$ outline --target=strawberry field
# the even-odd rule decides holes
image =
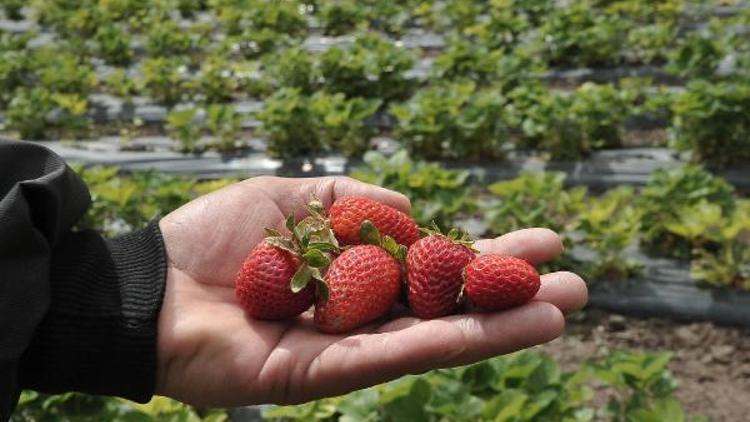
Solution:
[[[493,420],[640,421],[741,420],[750,408],[739,400],[711,409],[728,392],[750,394],[750,344],[740,340],[750,327],[750,6],[743,1],[633,0],[409,0],[398,2],[339,0],[0,0],[0,136],[45,144],[72,162],[91,188],[94,204],[80,226],[98,228],[113,236],[130,231],[192,199],[245,177],[266,174],[301,176],[344,174],[405,193],[411,199],[417,223],[462,227],[476,237],[490,237],[523,227],[546,226],[562,234],[567,251],[543,270],[571,270],[583,275],[589,284],[591,307],[570,321],[572,336],[552,345],[458,369],[437,371],[345,396],[293,407],[216,411],[193,409],[162,398],[145,406],[81,395],[47,396],[26,392],[13,420],[39,420],[44,418],[234,420]],[[710,343],[709,331],[720,337],[718,358],[705,360],[685,350],[699,345],[673,338],[680,329]],[[698,360],[715,372],[737,367],[725,384],[694,375]],[[664,343],[649,341],[648,324],[663,327]],[[620,329],[611,329],[611,318],[629,315]],[[591,351],[591,358],[570,352],[576,348]]]

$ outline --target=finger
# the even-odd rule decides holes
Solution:
[[[565,314],[582,309],[586,304],[588,297],[587,287],[585,282],[579,275],[569,272],[562,271],[541,275],[541,288],[532,300],[545,302],[553,304]]]
[[[254,181],[264,192],[274,200],[284,215],[294,212],[304,215],[304,205],[308,203],[313,194],[319,199],[327,209],[336,199],[351,196],[364,196],[393,207],[408,214],[410,210],[410,203],[407,197],[400,193],[374,185],[366,183],[344,176],[330,176],[332,177],[308,178],[285,178],[271,177],[259,178]]]
[[[543,302],[534,302],[502,313],[485,314],[470,314],[426,321],[412,325],[401,330],[384,333],[354,336],[343,339],[327,347],[311,364],[307,373],[308,382],[316,390],[307,392],[308,398],[341,394],[394,379],[407,374],[421,373],[431,369],[461,365],[470,363],[552,340],[561,334],[564,326],[564,318],[557,307]],[[405,319],[404,323],[408,324],[414,321]]]
[[[562,242],[558,234],[551,230],[544,228],[531,228],[514,231],[492,239],[483,239],[475,242],[475,246],[479,249],[481,253],[492,254],[501,254],[514,256],[525,259],[533,264],[537,264],[554,259],[562,253],[563,249]]]

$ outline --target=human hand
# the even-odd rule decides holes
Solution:
[[[255,320],[246,316],[234,296],[234,278],[249,250],[265,237],[265,227],[283,230],[286,215],[294,211],[300,219],[304,214],[304,205],[314,193],[327,209],[336,198],[347,196],[366,196],[407,212],[410,206],[407,198],[395,192],[342,177],[299,179],[260,177],[241,182],[197,199],[168,215],[160,223],[168,256],[168,272],[165,296],[159,320],[157,392],[197,406],[224,407],[264,403],[288,404],[341,394],[400,377],[433,369],[467,364],[552,340],[563,332],[565,313],[581,308],[587,300],[586,284],[574,273],[560,272],[541,275],[542,286],[531,303],[499,313],[457,315],[431,320],[404,317],[369,325],[347,335],[331,335],[318,332],[312,324],[310,311],[291,321],[276,322]],[[558,236],[550,230],[536,228],[516,231],[496,238],[476,241],[476,246],[483,253],[502,253],[517,256],[536,264],[552,259],[561,253],[562,245]]]

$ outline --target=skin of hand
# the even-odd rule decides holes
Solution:
[[[403,317],[369,325],[346,335],[330,335],[317,332],[311,322],[311,310],[294,320],[279,322],[258,321],[247,317],[235,299],[234,278],[249,250],[263,239],[265,227],[283,230],[285,218],[293,211],[299,218],[304,216],[304,206],[314,193],[327,209],[335,199],[346,196],[367,196],[409,213],[410,205],[406,197],[398,193],[343,177],[296,179],[258,176],[196,199],[163,218],[160,223],[168,257],[168,271],[165,295],[158,326],[157,393],[202,407],[226,407],[264,403],[291,404],[342,394],[410,374],[422,373],[431,369],[464,365],[549,341],[561,335],[564,328],[564,314],[582,308],[587,300],[586,284],[579,276],[566,272],[543,274],[541,289],[531,303],[498,313],[456,315],[432,320]],[[534,228],[509,233],[494,239],[478,240],[476,245],[482,253],[502,253],[521,257],[535,264],[552,259],[563,251],[559,236],[548,229]]]

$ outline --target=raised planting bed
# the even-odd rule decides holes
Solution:
[[[52,149],[68,161],[81,163],[85,165],[113,165],[127,171],[153,169],[168,173],[190,175],[202,178],[239,177],[280,174],[291,176],[330,175],[342,175],[361,164],[360,160],[347,159],[340,155],[328,155],[317,157],[282,160],[270,158],[263,152],[264,140],[254,139],[247,144],[253,150],[227,154],[208,152],[197,154],[185,154],[168,150],[173,141],[165,137],[146,137],[127,141],[110,138],[106,141],[80,142],[73,144],[49,141],[39,143]],[[675,155],[673,150],[662,148],[627,148],[594,152],[590,158],[579,161],[561,162],[550,162],[534,156],[513,157],[506,162],[474,163],[449,161],[442,163],[446,168],[467,170],[485,182],[510,179],[525,171],[553,171],[565,173],[567,185],[583,185],[599,191],[624,184],[639,186],[645,185],[651,173],[658,168],[677,168],[686,162]],[[728,180],[741,193],[750,193],[750,169],[746,166],[737,166],[716,173]],[[122,146],[127,144],[151,151],[121,151]],[[384,140],[382,149],[394,150],[393,140]]]
[[[740,326],[750,328],[750,292],[733,289],[723,289],[698,285],[690,278],[689,263],[670,259],[660,259],[638,254],[637,261],[643,265],[643,271],[638,277],[621,281],[600,280],[589,284],[589,307],[642,317],[666,317],[681,320],[710,321],[724,325]]]

